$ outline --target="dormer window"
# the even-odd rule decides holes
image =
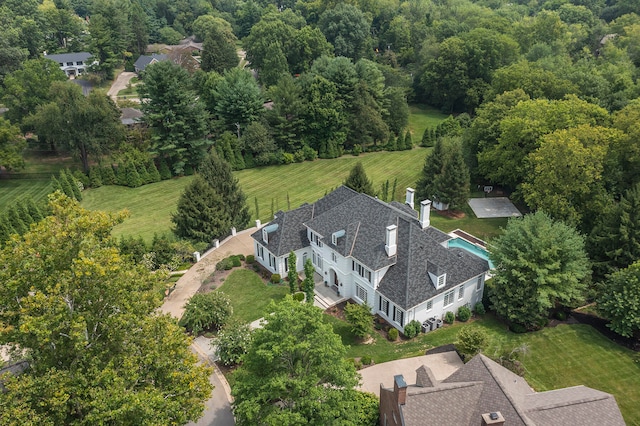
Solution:
[[[427,271],[431,280],[435,288],[439,290],[445,287],[446,283],[446,273],[443,268],[440,267],[434,263],[428,260],[427,265]]]
[[[438,289],[444,287],[446,282],[446,274],[443,274],[437,278],[437,287]]]
[[[264,243],[267,244],[269,243],[269,233],[276,231],[278,228],[278,224],[270,224],[272,225],[265,226],[262,230],[262,238]]]
[[[339,238],[343,237],[345,234],[345,230],[339,230],[341,231],[334,232],[332,235],[332,244],[335,246],[337,246]]]

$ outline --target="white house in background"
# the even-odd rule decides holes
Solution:
[[[74,52],[76,53],[52,54],[50,55],[44,54],[44,58],[52,60],[58,63],[61,70],[64,71],[67,77],[77,76],[85,72],[87,67],[98,63],[97,61],[91,61],[90,59],[93,55],[88,52]]]
[[[402,332],[408,322],[414,320],[421,322],[433,317],[441,319],[448,310],[455,313],[460,306],[471,307],[482,299],[485,273],[489,270],[488,262],[463,249],[447,247],[451,237],[430,225],[431,201],[421,201],[419,217],[414,209],[414,190],[408,187],[406,204],[395,202],[388,203],[342,186],[312,204],[305,204],[298,208],[287,212],[279,211],[273,220],[253,234],[256,260],[273,273],[287,275],[289,254],[292,250],[297,256],[296,270],[300,272],[306,259],[311,259],[317,273],[324,277],[324,282],[340,295],[369,305],[373,312],[385,318]]]

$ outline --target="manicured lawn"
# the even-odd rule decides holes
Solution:
[[[113,234],[117,237],[122,235],[131,236],[142,236],[147,242],[151,242],[154,234],[171,233],[171,213],[175,211],[178,199],[185,186],[191,181],[191,177],[179,178],[146,185],[138,188],[131,188],[120,186],[105,186],[84,191],[83,196],[82,206],[91,210],[101,210],[113,212],[127,209],[130,214],[129,218],[115,228]]]
[[[410,110],[409,127],[411,131],[414,144],[419,144],[423,135],[424,131],[427,127],[436,127],[440,121],[446,119],[448,115],[443,114],[437,109],[426,105],[418,104],[409,105]]]
[[[327,315],[325,319],[334,326],[334,331],[341,335],[344,344],[350,345],[347,357],[371,356],[377,363],[424,354],[430,348],[455,342],[457,332],[463,327],[479,327],[485,329],[490,337],[490,343],[485,352],[490,357],[496,356],[505,350],[510,350],[524,344],[528,349],[522,360],[526,371],[525,377],[530,385],[537,391],[545,391],[565,387],[584,385],[609,393],[615,396],[627,424],[640,424],[640,358],[637,354],[610,341],[590,326],[584,325],[562,325],[532,333],[516,334],[508,331],[505,326],[490,315],[480,320],[468,324],[458,323],[427,334],[423,334],[411,341],[392,343],[376,333],[375,343],[367,345],[359,344],[350,332],[348,324]]]
[[[271,300],[282,300],[289,291],[288,285],[266,285],[256,273],[252,271],[244,269],[239,269],[232,272],[218,289],[226,294],[232,302],[233,310],[233,317],[247,323],[258,319],[264,316],[264,311],[269,304]]]
[[[347,177],[352,167],[358,162],[362,162],[368,176],[373,182],[375,190],[380,190],[381,185],[388,179],[392,191],[393,180],[397,178],[395,199],[403,202],[406,186],[414,187],[422,168],[428,149],[422,148],[415,148],[409,151],[367,153],[356,157],[348,155],[335,159],[266,167],[239,171],[236,174],[247,197],[252,216],[255,217],[255,196],[258,200],[260,219],[264,222],[272,219],[271,206],[273,199],[274,211],[288,210],[287,195],[288,193],[291,207],[295,208],[306,202],[311,203],[342,184]]]
[[[477,219],[472,213],[468,214],[462,219],[452,219],[441,216],[432,210],[431,215],[431,224],[435,227],[445,232],[450,232],[459,228],[483,240],[487,241],[497,236],[502,232],[500,229],[506,227],[508,218]]]
[[[46,196],[50,191],[50,180],[12,179],[2,179],[0,182],[0,212],[20,199],[31,197],[37,202],[44,200]]]

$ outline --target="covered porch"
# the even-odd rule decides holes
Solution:
[[[315,286],[314,291],[315,295],[314,300],[314,305],[323,309],[327,309],[347,299],[343,295],[339,295],[337,291],[338,287],[334,285],[333,286],[324,284],[324,278],[317,271],[314,275],[314,282]]]

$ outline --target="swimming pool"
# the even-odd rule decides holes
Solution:
[[[494,266],[489,258],[489,254],[487,250],[482,248],[463,239],[458,237],[456,237],[448,241],[448,248],[462,248],[483,259],[488,260],[490,268],[494,270]]]

